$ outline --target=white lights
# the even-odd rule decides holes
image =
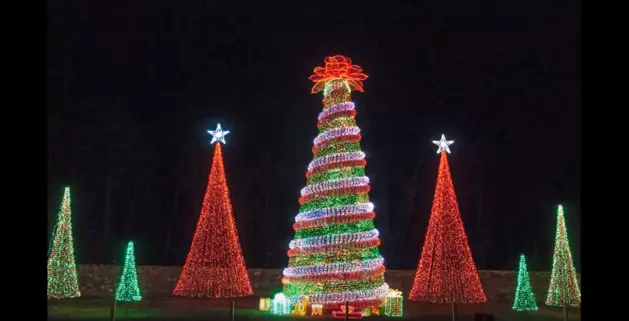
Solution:
[[[361,177],[353,177],[335,180],[328,181],[320,183],[314,184],[304,187],[301,191],[301,195],[304,196],[339,189],[352,187],[365,186],[369,184],[369,178],[365,176]]]
[[[335,105],[334,105],[324,110],[319,114],[318,119],[320,121],[329,117],[337,113],[353,110],[355,109],[355,106],[353,102],[347,102]]]
[[[225,136],[231,132],[229,131],[223,131],[221,127],[220,122],[217,126],[216,130],[212,131],[213,130],[208,130],[207,132],[212,135],[212,139],[210,143],[211,144],[212,144],[217,141],[221,142],[224,144],[226,144],[225,140]]]
[[[331,274],[345,273],[361,271],[367,271],[374,270],[381,266],[384,262],[384,258],[377,258],[375,259],[357,262],[346,262],[340,263],[322,264],[307,266],[289,267],[284,269],[283,274],[288,277],[295,276],[309,276]]]
[[[308,171],[310,171],[317,167],[329,164],[338,163],[347,161],[362,160],[366,157],[364,152],[345,152],[343,153],[339,153],[315,158],[308,166]]]
[[[321,209],[317,209],[305,212],[300,213],[295,217],[295,222],[312,220],[321,218],[351,214],[359,214],[372,212],[375,206],[371,203],[359,203],[361,204],[349,205],[344,205],[333,207]]]
[[[336,244],[343,243],[354,243],[369,240],[376,239],[379,235],[379,231],[376,229],[374,229],[369,231],[353,233],[341,234],[325,235],[313,237],[292,240],[289,244],[290,249],[296,248],[307,247]]]
[[[314,140],[314,145],[317,146],[326,141],[343,136],[356,135],[360,133],[360,128],[356,126],[350,126],[352,127],[347,127],[334,129],[324,132],[318,135]]]
[[[454,141],[447,141],[444,134],[442,134],[441,139],[438,141],[432,141],[432,143],[439,146],[437,153],[438,154],[442,152],[442,151],[446,151],[447,153],[451,153],[449,148],[449,144],[450,145],[454,143]]]

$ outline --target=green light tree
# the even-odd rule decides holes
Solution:
[[[133,241],[129,241],[127,247],[125,261],[120,281],[119,281],[116,292],[116,301],[121,301],[128,302],[139,301],[142,299],[139,287],[135,261],[134,246]]]
[[[521,254],[519,264],[519,268],[516,291],[513,306],[513,310],[520,311],[537,311],[538,309],[533,291],[531,286],[529,274],[528,275],[526,260],[524,254]]]
[[[56,224],[54,228],[49,248],[49,254],[47,266],[47,294],[49,299],[60,299],[80,297],[77,271],[74,253],[72,232],[71,219],[71,207],[70,188],[65,186],[64,195]]]
[[[567,307],[578,307],[581,303],[581,296],[578,281],[571,254],[566,228],[563,208],[560,204],[558,208],[556,236],[552,270],[548,292],[546,300],[546,305],[553,306],[564,307],[564,319],[567,319]]]

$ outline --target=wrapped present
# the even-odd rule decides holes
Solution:
[[[332,312],[333,319],[334,318],[341,319],[345,319],[346,315],[348,319],[359,319],[363,317],[362,313],[358,311],[353,311],[356,309],[352,306],[348,306],[347,311],[346,310],[344,305],[340,307],[340,310],[336,310]]]
[[[311,307],[312,311],[311,312],[311,316],[315,316],[319,315],[319,316],[323,315],[323,305],[321,304],[312,304]]]
[[[271,307],[271,299],[268,297],[261,297],[259,300],[259,310],[265,312],[266,312],[270,311]]]
[[[390,289],[384,300],[384,315],[398,317],[403,315],[403,299],[402,292],[394,289]]]
[[[363,308],[361,312],[362,314],[362,316],[367,317],[372,315],[372,307],[371,306]]]
[[[272,313],[278,315],[282,315],[289,314],[289,304],[286,298],[283,293],[279,293],[274,296],[274,297],[272,301]]]

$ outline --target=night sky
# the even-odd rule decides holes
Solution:
[[[211,1],[180,1],[175,5],[130,1],[49,1],[48,6],[48,213],[50,235],[65,185],[72,186],[73,226],[77,263],[120,263],[127,239],[136,240],[138,264],[182,265],[189,248],[207,182],[213,149],[206,132],[220,122],[229,133],[223,155],[240,240],[248,268],[283,268],[287,263],[286,251],[293,234],[292,224],[299,208],[299,191],[304,186],[322,96],[310,94],[309,74],[329,55],[346,54],[370,76],[364,83],[365,93],[353,92],[371,186],[370,198],[376,207],[375,223],[381,234],[381,251],[388,269],[416,269],[427,226],[436,180],[439,157],[432,142],[443,134],[454,141],[449,158],[454,184],[473,255],[479,269],[516,269],[520,252],[527,255],[530,270],[551,270],[557,204],[563,204],[576,268],[580,270],[581,104],[579,0],[561,4],[550,1],[498,1],[490,6],[471,1],[440,1],[436,4],[391,5],[389,1],[351,6],[348,2],[312,2],[313,6],[262,3],[252,6],[228,8]]]

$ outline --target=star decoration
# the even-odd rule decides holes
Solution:
[[[217,141],[221,142],[224,144],[226,144],[225,140],[225,136],[231,132],[229,131],[223,131],[221,127],[220,122],[217,126],[216,130],[212,131],[213,130],[208,130],[207,132],[212,135],[212,139],[210,143],[211,144],[212,144]]]
[[[437,153],[438,154],[442,152],[442,151],[446,151],[447,153],[451,153],[451,152],[448,146],[454,143],[454,141],[447,141],[444,134],[442,134],[441,139],[442,140],[436,141],[432,141],[432,143],[439,146]]]

